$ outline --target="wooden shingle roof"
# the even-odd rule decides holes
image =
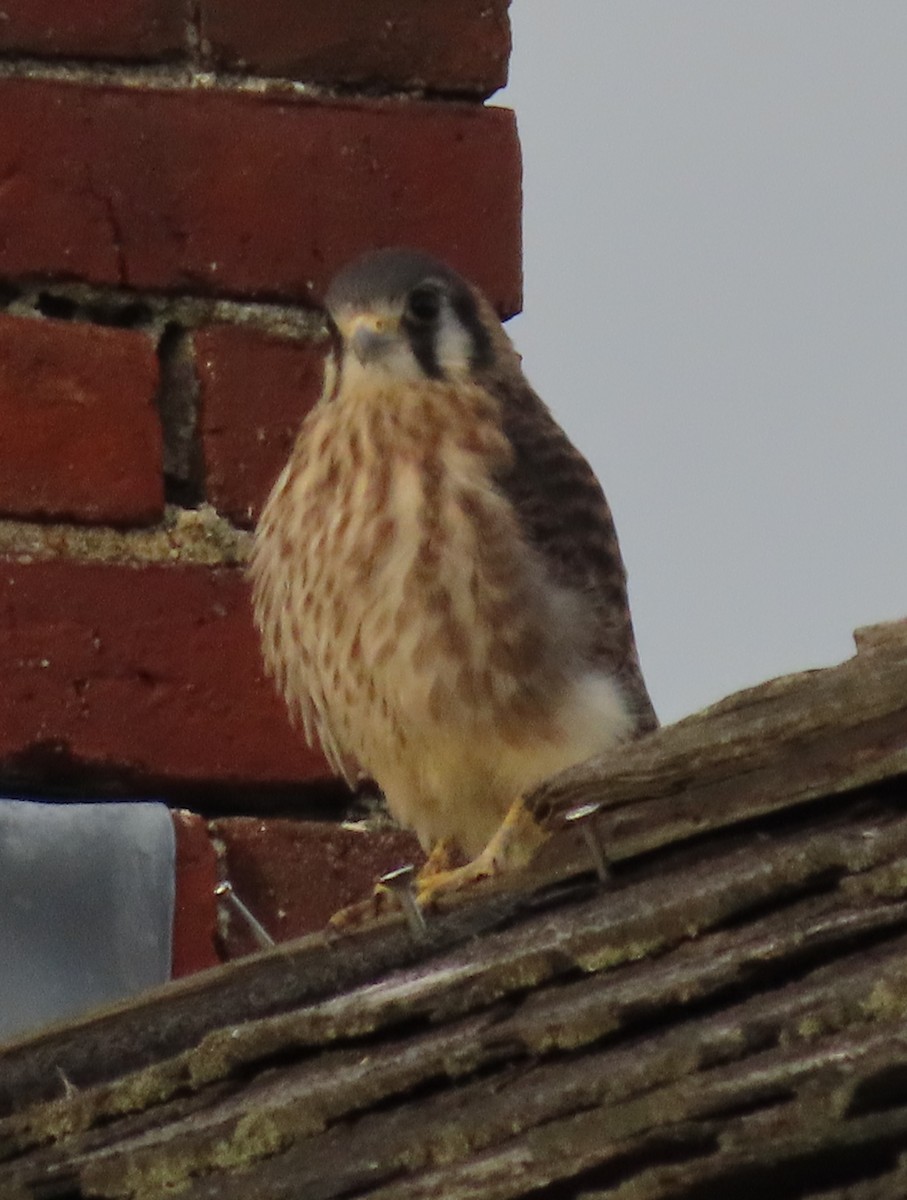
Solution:
[[[602,886],[580,831],[559,833],[530,871],[446,901],[420,939],[395,915],[346,933],[327,931],[213,970],[0,1050],[0,1198],[179,1197],[416,1200],[603,1198],[698,1200],[718,1196],[868,1200],[907,1195],[907,621],[858,632],[858,654],[839,667],[791,676],[742,692],[611,756],[553,779],[532,800],[555,828],[577,804],[598,803],[597,828],[612,869]]]

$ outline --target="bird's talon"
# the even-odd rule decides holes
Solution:
[[[335,929],[350,929],[373,921],[385,914],[394,910],[394,897],[388,889],[378,884],[371,895],[364,900],[346,906],[329,917],[328,926]]]

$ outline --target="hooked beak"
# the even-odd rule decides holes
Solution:
[[[359,316],[351,323],[346,339],[348,346],[363,366],[374,362],[386,354],[395,341],[396,333],[386,318],[377,318],[373,316]]]

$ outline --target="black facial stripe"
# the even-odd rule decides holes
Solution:
[[[414,356],[427,377],[437,379],[443,378],[437,355],[436,336],[437,329],[435,325],[416,324],[406,322],[405,326],[409,342]]]
[[[325,312],[324,317],[328,342],[328,349],[325,358],[325,379],[327,378],[328,362],[332,363],[335,373],[334,385],[331,394],[325,398],[332,401],[339,391],[345,355],[343,337],[337,325],[329,312]]]
[[[338,362],[342,360],[344,346],[343,337],[339,329],[330,313],[325,312],[324,316],[328,342],[329,353],[333,354],[335,358]]]
[[[474,297],[469,290],[457,288],[451,293],[451,301],[454,313],[469,335],[472,349],[470,362],[473,369],[480,369],[490,365],[493,358],[493,350],[490,337],[480,319]]]
[[[342,336],[338,327],[333,317],[329,311],[324,310],[323,315],[327,335],[330,340],[332,347],[335,348],[342,340]]]
[[[464,286],[451,286],[445,289],[452,313],[468,335],[470,346],[470,366],[474,370],[490,366],[494,357],[491,339],[480,318],[477,305],[471,292]],[[410,319],[404,313],[403,324],[414,356],[428,378],[442,378],[444,374],[439,361],[437,342],[439,327],[438,321],[427,322]]]

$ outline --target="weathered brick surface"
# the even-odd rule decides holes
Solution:
[[[152,341],[137,332],[0,315],[0,513],[7,515],[73,518],[78,521],[121,523],[152,522],[163,512],[161,431],[154,399],[159,375]]]
[[[201,564],[235,556],[243,541],[221,521],[164,521],[164,462],[173,491],[190,504],[203,493],[231,522],[250,526],[290,450],[300,422],[320,393],[324,346],[243,328],[241,308],[221,306],[207,319],[239,323],[196,328],[204,310],[182,297],[221,297],[318,305],[336,268],[375,245],[408,244],[436,253],[476,281],[506,316],[520,307],[520,159],[513,114],[474,103],[505,83],[510,43],[506,0],[184,0],[0,0],[0,258],[0,292],[28,305],[49,279],[59,300],[56,316],[75,308],[76,322],[0,315],[0,515],[39,521],[32,527],[4,524],[4,545],[34,550],[35,559],[0,558],[0,780],[44,793],[59,786],[96,795],[108,788],[214,806],[247,794],[251,812],[262,790],[275,784],[283,802],[329,803],[327,762],[307,747],[263,670],[243,570]],[[378,875],[406,861],[423,861],[415,838],[403,831],[370,832],[307,820],[221,819],[177,810],[172,974],[184,975],[256,948],[247,930],[213,893],[221,873],[278,940],[322,928],[334,911],[368,896]],[[169,62],[308,81],[337,90],[298,96],[284,84],[179,87]],[[138,291],[170,293],[139,300],[167,328],[159,364],[150,335],[102,324]],[[80,71],[25,66],[16,57],[82,61]],[[93,293],[58,288],[73,281],[115,290]],[[117,64],[134,63],[127,84],[116,84]],[[156,558],[139,566],[113,560],[124,554]]]
[[[172,814],[175,836],[175,888],[172,939],[172,977],[177,978],[217,964],[221,959],[217,946],[217,902],[214,890],[217,882],[217,857],[204,819],[196,813],[176,809]]]
[[[305,0],[265,0],[253,6],[246,0],[200,0],[201,32],[217,65],[233,69],[251,68],[263,73],[328,84],[362,85],[387,90],[413,88],[471,93],[484,97],[506,83],[510,38],[507,0]]]
[[[283,783],[329,776],[323,757],[307,749],[301,732],[291,728],[283,703],[264,674],[251,617],[247,582],[239,569],[178,565],[127,565],[53,560],[29,562],[0,561],[0,678],[0,769],[8,774],[25,763],[47,778],[66,771],[68,761],[162,783],[187,781]]]
[[[238,92],[149,90],[8,78],[0,80],[0,276],[63,275],[100,283],[205,293],[315,301],[339,265],[374,245],[409,243],[443,256],[482,287],[503,312],[514,312],[520,300],[520,162],[513,116],[506,110],[469,105],[394,101],[320,103]]]
[[[421,864],[425,859],[414,836],[402,830],[364,831],[321,822],[278,819],[262,820],[240,817],[211,822],[211,834],[224,845],[224,869],[237,894],[275,939],[280,941],[322,928],[339,909],[369,896],[379,875],[406,863]],[[241,921],[231,916],[224,945],[229,958],[256,949],[255,942]]]
[[[39,56],[58,56],[101,59],[152,60],[174,56],[185,48],[190,0],[3,0],[0,16],[0,52]]]
[[[322,380],[324,344],[284,340],[258,332],[229,326],[216,326],[198,331],[192,339],[200,387],[199,425],[205,469],[205,494],[210,503],[239,525],[249,525],[256,519],[272,485],[288,457],[302,419],[319,397]]]

